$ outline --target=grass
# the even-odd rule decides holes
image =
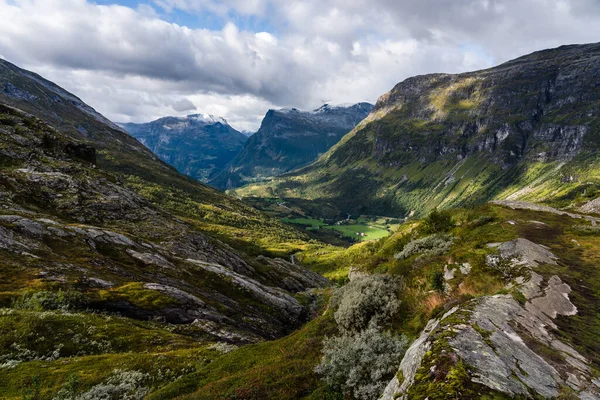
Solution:
[[[106,290],[101,290],[98,292],[98,296],[101,301],[110,301],[125,300],[144,310],[155,310],[165,308],[171,306],[179,305],[180,302],[155,290],[145,289],[143,283],[139,282],[131,282],[121,286]]]
[[[335,323],[330,312],[310,322],[300,330],[284,338],[270,342],[247,346],[221,357],[205,367],[180,379],[149,396],[148,400],[158,400],[175,398],[184,399],[290,399],[304,398],[316,392],[325,390],[324,385],[313,371],[320,359],[322,340],[325,336],[335,333]]]
[[[286,217],[281,219],[281,222],[309,227],[313,228],[317,228],[322,227],[328,225],[322,221],[322,220],[314,218],[290,218]]]
[[[345,236],[355,238],[360,241],[373,240],[377,240],[390,235],[390,231],[370,225],[356,224],[352,224],[348,225],[342,225],[326,226],[322,228],[327,229],[332,229],[341,232]],[[364,233],[366,236],[360,236],[356,233]]]

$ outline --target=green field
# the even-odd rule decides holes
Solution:
[[[323,229],[333,229],[343,233],[344,236],[351,237],[355,238],[360,241],[372,240],[376,240],[387,236],[392,233],[386,229],[372,225],[356,224],[351,224],[349,225],[342,225],[324,226]],[[356,233],[365,233],[365,236],[360,236]]]
[[[340,232],[344,237],[351,238],[357,241],[361,241],[376,240],[390,235],[399,225],[397,224],[388,224],[389,218],[370,218],[362,216],[355,220],[351,220],[340,225],[331,225],[327,223],[322,219],[302,217],[294,218],[284,217],[279,220],[284,223],[302,226],[307,230],[315,232],[321,229],[328,229]],[[360,236],[362,232],[366,236]]]

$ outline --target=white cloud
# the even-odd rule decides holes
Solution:
[[[340,102],[373,101],[399,81],[412,75],[433,72],[456,72],[481,68],[539,49],[570,43],[595,41],[600,35],[600,3],[595,0],[323,0],[153,0],[134,9],[118,6],[102,6],[86,0],[0,0],[0,54],[10,61],[40,73],[76,94],[110,118],[119,122],[144,121],[173,113],[182,113],[192,109],[225,117],[237,129],[256,129],[267,108],[289,106],[312,109],[325,100]],[[173,12],[177,10],[200,14],[210,12],[227,21],[221,30],[192,29],[161,20],[158,12]],[[257,32],[241,30],[234,22],[236,16],[255,17],[259,22]]]

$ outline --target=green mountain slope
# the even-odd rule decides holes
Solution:
[[[132,123],[120,124],[128,132],[146,146],[162,160],[176,168],[179,172],[204,182],[208,181],[211,177],[233,159],[242,148],[247,139],[246,136],[229,126],[224,119],[202,114],[194,114],[184,118],[166,117],[148,123],[138,124]]]
[[[249,182],[260,181],[266,178],[284,173],[312,162],[334,145],[348,132],[369,114],[372,108],[372,104],[364,103],[359,103],[354,105],[334,106],[326,104],[316,110],[309,112],[293,109],[269,110],[263,119],[260,129],[250,137],[241,151],[226,167],[223,171],[213,178],[210,183],[218,188],[225,189],[237,187]]]
[[[537,52],[490,69],[457,75],[437,74],[409,78],[381,97],[369,117],[312,165],[264,184],[237,190],[237,195],[272,195],[326,201],[337,205],[342,211],[383,215],[407,215],[413,212],[421,213],[435,207],[448,207],[478,204],[494,198],[503,198],[548,201],[564,206],[583,193],[594,193],[600,183],[598,148],[600,144],[600,44],[568,46]]]

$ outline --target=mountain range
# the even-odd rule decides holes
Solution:
[[[269,110],[266,114],[259,130],[248,139],[243,148],[210,183],[216,187],[223,189],[229,189],[284,173],[312,162],[334,145],[347,133],[363,119],[368,115],[372,108],[370,103],[359,103],[352,105],[341,105],[337,106],[326,104],[315,110],[310,112],[294,109]]]
[[[211,115],[196,114],[181,118],[166,117],[147,123],[140,124],[132,123],[120,124],[124,129],[147,147],[162,160],[176,168],[180,172],[201,181],[206,182],[217,173],[242,149],[247,137],[233,128],[222,118],[215,117]]]

